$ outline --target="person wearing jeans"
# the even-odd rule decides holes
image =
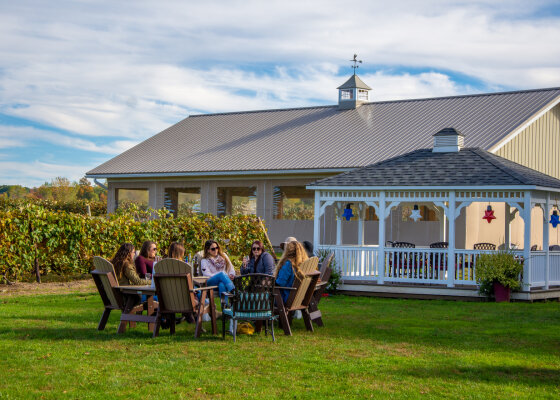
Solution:
[[[209,286],[218,286],[219,296],[222,297],[222,293],[233,291],[234,287],[232,280],[235,276],[235,270],[228,257],[221,249],[218,243],[213,240],[207,240],[204,246],[204,257],[201,261],[201,268],[203,276],[209,277],[207,284]]]

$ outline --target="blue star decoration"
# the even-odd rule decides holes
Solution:
[[[348,203],[346,207],[342,216],[343,217],[348,221],[353,217],[354,217],[351,206],[352,206],[352,203]]]
[[[560,218],[558,214],[558,211],[554,210],[552,214],[549,223],[551,223],[554,229],[555,228],[556,228],[560,222]]]

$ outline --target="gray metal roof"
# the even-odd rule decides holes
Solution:
[[[329,106],[190,116],[88,172],[89,176],[107,177],[123,174],[136,174],[144,176],[179,173],[327,169],[354,168],[364,166],[418,149],[432,147],[433,134],[446,127],[452,127],[465,134],[465,146],[489,149],[548,105],[560,101],[560,88],[411,100],[366,103],[356,109],[339,110],[337,105]]]
[[[419,186],[424,187],[450,187],[457,186],[461,187],[486,186],[496,187],[503,186],[537,186],[560,189],[560,180],[516,163],[478,148],[465,148],[458,152],[433,153],[431,148],[418,150],[345,173],[318,181],[308,186],[321,186],[336,187],[340,186],[405,187]]]
[[[337,88],[338,89],[350,89],[355,88],[366,89],[371,90],[371,88],[361,80],[362,79],[358,76],[354,74],[354,75],[349,78],[345,83]]]

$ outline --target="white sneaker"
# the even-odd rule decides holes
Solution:
[[[301,310],[296,310],[294,313],[294,318],[297,319],[302,319],[302,314]]]

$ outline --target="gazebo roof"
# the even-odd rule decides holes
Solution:
[[[432,152],[432,149],[421,149],[399,156],[318,181],[308,187],[343,187],[347,186],[374,187],[473,187],[534,186],[560,189],[560,180],[516,163],[478,148],[464,148],[457,152]]]

